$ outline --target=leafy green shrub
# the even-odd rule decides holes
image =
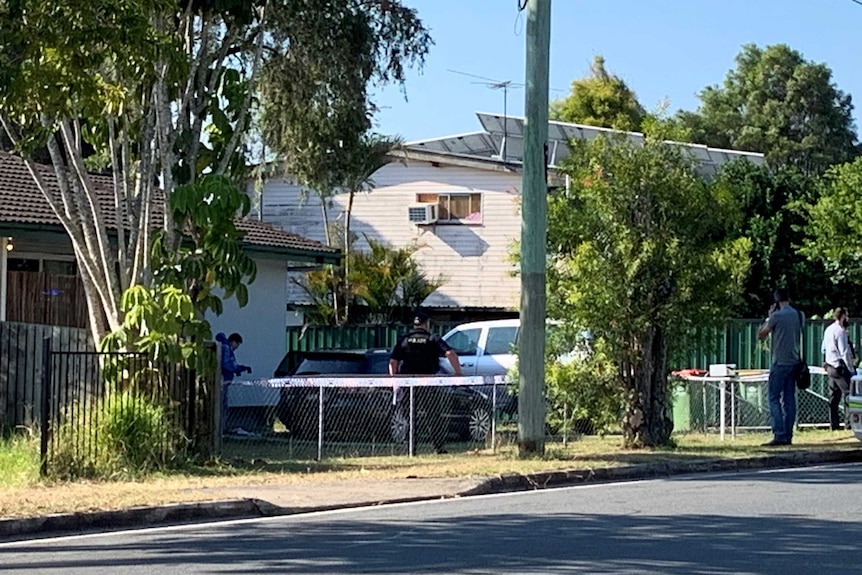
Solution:
[[[617,369],[610,360],[605,346],[600,339],[593,343],[590,353],[585,357],[565,362],[547,361],[545,378],[549,402],[547,420],[550,427],[561,432],[565,431],[569,434],[583,434],[604,433],[620,424],[623,411],[623,389]]]
[[[586,331],[573,325],[559,323],[552,326],[546,331],[545,379],[547,400],[546,409],[546,422],[548,430],[553,434],[580,435],[601,434],[619,428],[623,416],[624,396],[623,388],[619,373],[610,357],[607,344],[599,339],[593,340]],[[509,372],[511,384],[510,393],[518,394],[518,362]]]
[[[53,459],[55,474],[66,477],[92,476],[104,478],[122,476],[135,476],[162,469],[179,459],[184,443],[181,433],[174,426],[166,408],[155,404],[142,394],[129,391],[125,391],[104,397],[90,412],[88,417],[74,426],[69,423],[62,425],[57,436],[57,444]],[[81,405],[75,405],[70,409],[80,409]]]

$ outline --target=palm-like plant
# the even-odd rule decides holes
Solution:
[[[368,134],[362,138],[360,145],[354,155],[352,164],[345,169],[343,187],[348,192],[348,201],[347,208],[344,214],[343,244],[345,252],[345,262],[343,280],[345,293],[350,293],[350,252],[353,241],[350,228],[353,205],[356,194],[363,191],[370,191],[374,186],[373,175],[381,168],[390,162],[390,153],[402,145],[402,140],[398,137],[389,137],[376,134]],[[349,303],[344,307],[343,320],[346,324],[349,318]]]

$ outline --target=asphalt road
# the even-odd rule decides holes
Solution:
[[[768,574],[859,573],[862,560],[862,465],[850,465],[726,475],[689,477],[579,487],[263,519],[79,536],[0,544],[0,569],[3,573],[52,574],[182,574],[247,573],[259,574],[452,573],[485,574],[560,573]]]

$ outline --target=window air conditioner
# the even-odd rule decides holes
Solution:
[[[438,205],[435,203],[420,203],[408,206],[408,221],[416,225],[423,225],[432,224],[436,222],[438,218]]]

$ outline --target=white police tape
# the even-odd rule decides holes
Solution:
[[[230,382],[230,386],[244,386],[277,388],[294,387],[328,387],[337,388],[378,387],[382,388],[436,386],[444,387],[463,386],[496,385],[508,384],[512,380],[507,376],[444,376],[408,377],[379,375],[372,377],[365,376],[361,377],[314,376],[302,377],[267,378],[252,380],[235,380]]]

